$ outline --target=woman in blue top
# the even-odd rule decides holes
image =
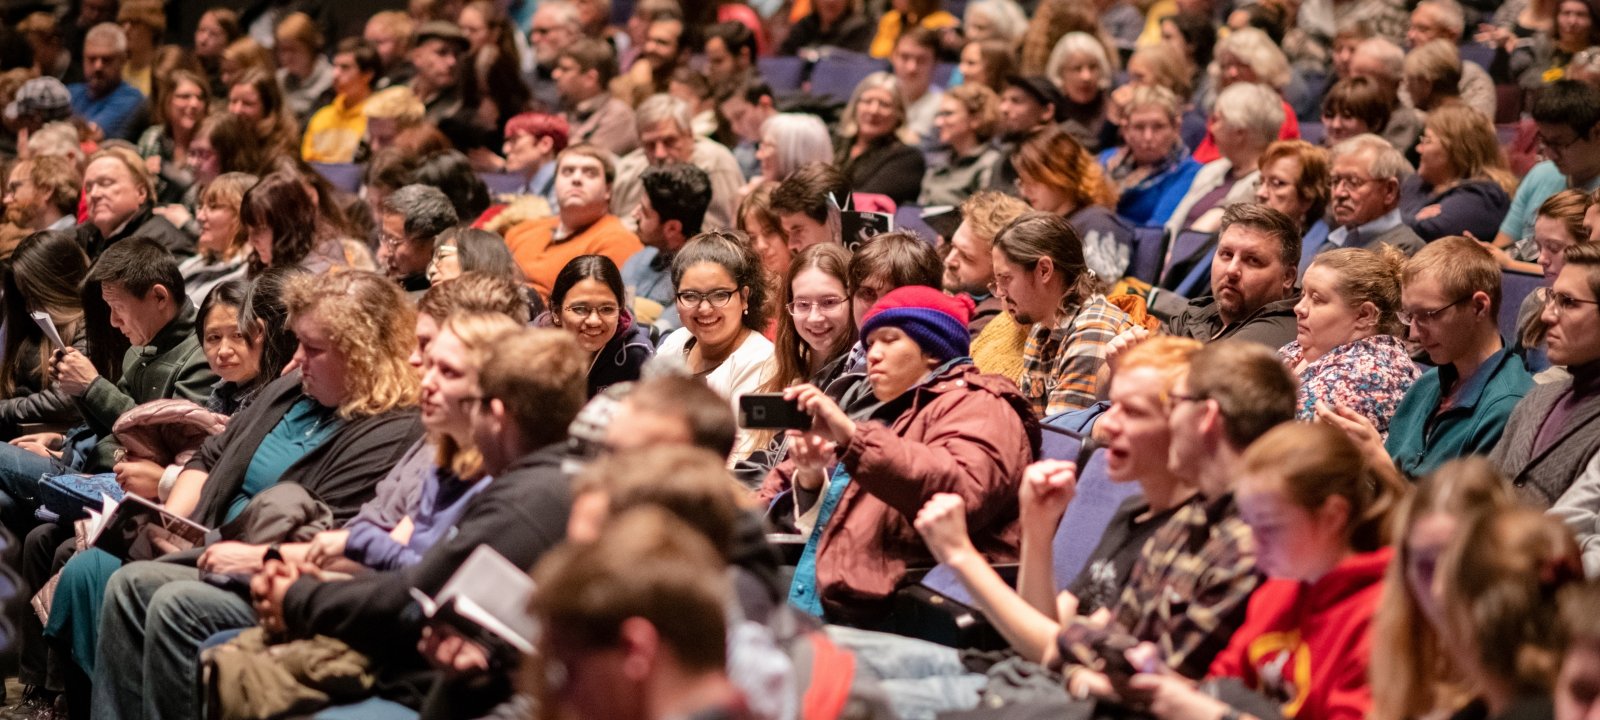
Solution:
[[[1160,227],[1173,212],[1188,190],[1201,166],[1191,155],[1180,136],[1181,101],[1170,89],[1156,85],[1134,86],[1125,108],[1120,131],[1124,145],[1101,152],[1098,160],[1121,193],[1116,208],[1119,216],[1140,227]]]

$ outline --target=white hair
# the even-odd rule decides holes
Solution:
[[[963,25],[972,25],[975,14],[986,14],[994,27],[997,38],[1015,44],[1020,40],[1028,25],[1028,19],[1022,8],[1013,0],[976,0],[967,6],[963,16]]]
[[[30,134],[26,148],[28,157],[56,156],[66,158],[81,166],[85,157],[81,145],[81,140],[77,128],[69,122],[58,121],[44,124],[40,129]]]
[[[545,12],[550,14],[559,22],[576,31],[582,29],[581,15],[577,6],[568,0],[546,0],[539,4],[536,12]]]
[[[1058,40],[1051,53],[1046,66],[1047,77],[1059,88],[1064,87],[1061,67],[1071,55],[1087,55],[1099,66],[1099,77],[1098,86],[1102,89],[1109,88],[1113,78],[1113,70],[1110,58],[1104,45],[1092,35],[1083,32],[1075,31],[1064,35]]]
[[[637,128],[642,135],[646,130],[666,121],[672,121],[681,133],[692,133],[693,114],[688,103],[680,98],[661,93],[651,96],[641,103],[635,112]]]
[[[772,116],[762,123],[761,132],[763,139],[770,132],[775,138],[774,148],[777,174],[780,181],[787,178],[799,168],[812,163],[831,163],[833,159],[833,147],[829,130],[822,120],[815,115],[795,113],[780,113]]]
[[[839,123],[840,137],[853,140],[859,131],[856,119],[856,108],[861,97],[865,92],[875,89],[884,89],[890,93],[897,118],[897,134],[904,130],[907,111],[900,83],[891,72],[879,71],[870,74],[861,80],[853,91]]]
[[[1221,56],[1227,53],[1249,67],[1260,82],[1280,91],[1290,83],[1292,74],[1288,60],[1281,48],[1273,42],[1266,33],[1254,27],[1234,30],[1224,39],[1218,43],[1213,56],[1213,62],[1208,70],[1216,86],[1220,86],[1221,72]]]
[[[1263,147],[1277,138],[1285,118],[1281,96],[1263,84],[1238,82],[1227,87],[1218,95],[1213,111],[1214,117],[1230,126],[1251,132]]]
[[[84,38],[84,44],[103,43],[112,45],[119,54],[127,54],[127,39],[126,34],[122,27],[115,23],[108,22],[98,24],[89,29]]]
[[[1402,181],[1414,173],[1414,169],[1401,151],[1388,141],[1376,134],[1365,133],[1347,139],[1335,145],[1330,152],[1330,163],[1337,162],[1340,158],[1355,155],[1362,155],[1369,166],[1369,173],[1374,180],[1393,180]]]
[[[1423,0],[1417,4],[1419,9],[1425,6],[1432,8],[1436,19],[1444,30],[1450,32],[1452,41],[1459,41],[1465,29],[1465,17],[1463,7],[1455,0]]]
[[[1387,39],[1379,37],[1374,37],[1363,41],[1357,45],[1354,55],[1359,56],[1365,55],[1371,57],[1380,63],[1388,81],[1399,82],[1403,75],[1405,52],[1400,46]]]

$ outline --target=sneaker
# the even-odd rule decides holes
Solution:
[[[55,706],[57,698],[55,694],[49,693],[35,686],[29,686],[24,690],[21,702],[0,712],[0,720],[55,720],[57,714]]]

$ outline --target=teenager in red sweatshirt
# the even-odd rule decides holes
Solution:
[[[1141,672],[1129,682],[1135,692],[1149,692],[1150,711],[1162,720],[1229,720],[1253,716],[1249,708],[1275,707],[1282,717],[1298,720],[1363,720],[1372,704],[1367,675],[1370,627],[1379,602],[1390,553],[1384,534],[1388,514],[1400,492],[1399,479],[1378,474],[1366,466],[1345,437],[1327,424],[1284,424],[1263,435],[1243,456],[1244,473],[1236,492],[1241,514],[1257,541],[1257,566],[1271,577],[1251,597],[1245,621],[1210,667],[1207,681],[1198,686],[1161,667],[1156,654],[1143,647],[1130,651],[1130,659]]]

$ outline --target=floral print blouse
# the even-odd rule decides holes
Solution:
[[[1299,374],[1297,419],[1307,421],[1315,420],[1316,402],[1349,407],[1371,420],[1382,437],[1387,438],[1388,425],[1402,398],[1422,373],[1408,354],[1402,341],[1391,335],[1379,334],[1340,345],[1306,366]],[[1292,370],[1303,360],[1304,352],[1297,339],[1282,347],[1278,353]]]

